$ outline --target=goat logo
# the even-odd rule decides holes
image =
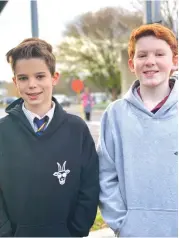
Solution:
[[[60,185],[64,185],[66,181],[67,174],[70,173],[70,170],[66,169],[68,170],[65,169],[66,162],[66,160],[63,164],[62,168],[61,166],[57,161],[58,168],[58,172],[56,172],[52,175],[55,176],[58,178],[59,182]]]

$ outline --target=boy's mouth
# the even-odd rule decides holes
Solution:
[[[40,94],[42,94],[42,92],[38,92],[40,93],[27,93],[27,96],[32,100],[33,100],[37,99]]]
[[[38,92],[40,93],[27,93],[28,96],[37,96],[41,94],[43,92]]]
[[[156,71],[152,70],[148,71],[150,70],[146,71],[144,71],[143,74],[148,77],[152,77],[157,73],[160,71],[154,70]]]

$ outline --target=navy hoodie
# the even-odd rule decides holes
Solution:
[[[47,236],[70,237],[80,237],[87,236],[95,218],[96,214],[99,196],[98,158],[93,140],[87,126],[78,116],[67,114],[54,99],[56,105],[53,119],[45,131],[41,136],[36,135],[22,110],[22,99],[18,99],[5,110],[9,114],[0,120],[0,236],[49,237]]]

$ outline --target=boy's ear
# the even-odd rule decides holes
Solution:
[[[15,75],[12,79],[16,87],[17,84]]]
[[[131,72],[134,73],[135,71],[134,70],[134,66],[133,59],[130,58],[128,61],[128,66]]]
[[[178,70],[178,55],[177,55],[173,57],[173,64],[172,71],[174,71]]]
[[[60,75],[58,72],[55,72],[52,80],[52,84],[53,86],[57,85],[59,81]]]

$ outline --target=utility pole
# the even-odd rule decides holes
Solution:
[[[152,16],[153,22],[162,22],[161,10],[160,9],[161,5],[161,1],[159,0],[156,0],[152,1],[153,3]]]
[[[143,2],[144,6],[144,20],[143,18],[144,24],[147,24],[157,22],[162,22],[162,19],[160,9],[160,0],[147,0]]]
[[[30,1],[31,13],[31,25],[32,33],[32,37],[39,37],[38,21],[38,11],[37,4],[37,0],[32,0]]]

